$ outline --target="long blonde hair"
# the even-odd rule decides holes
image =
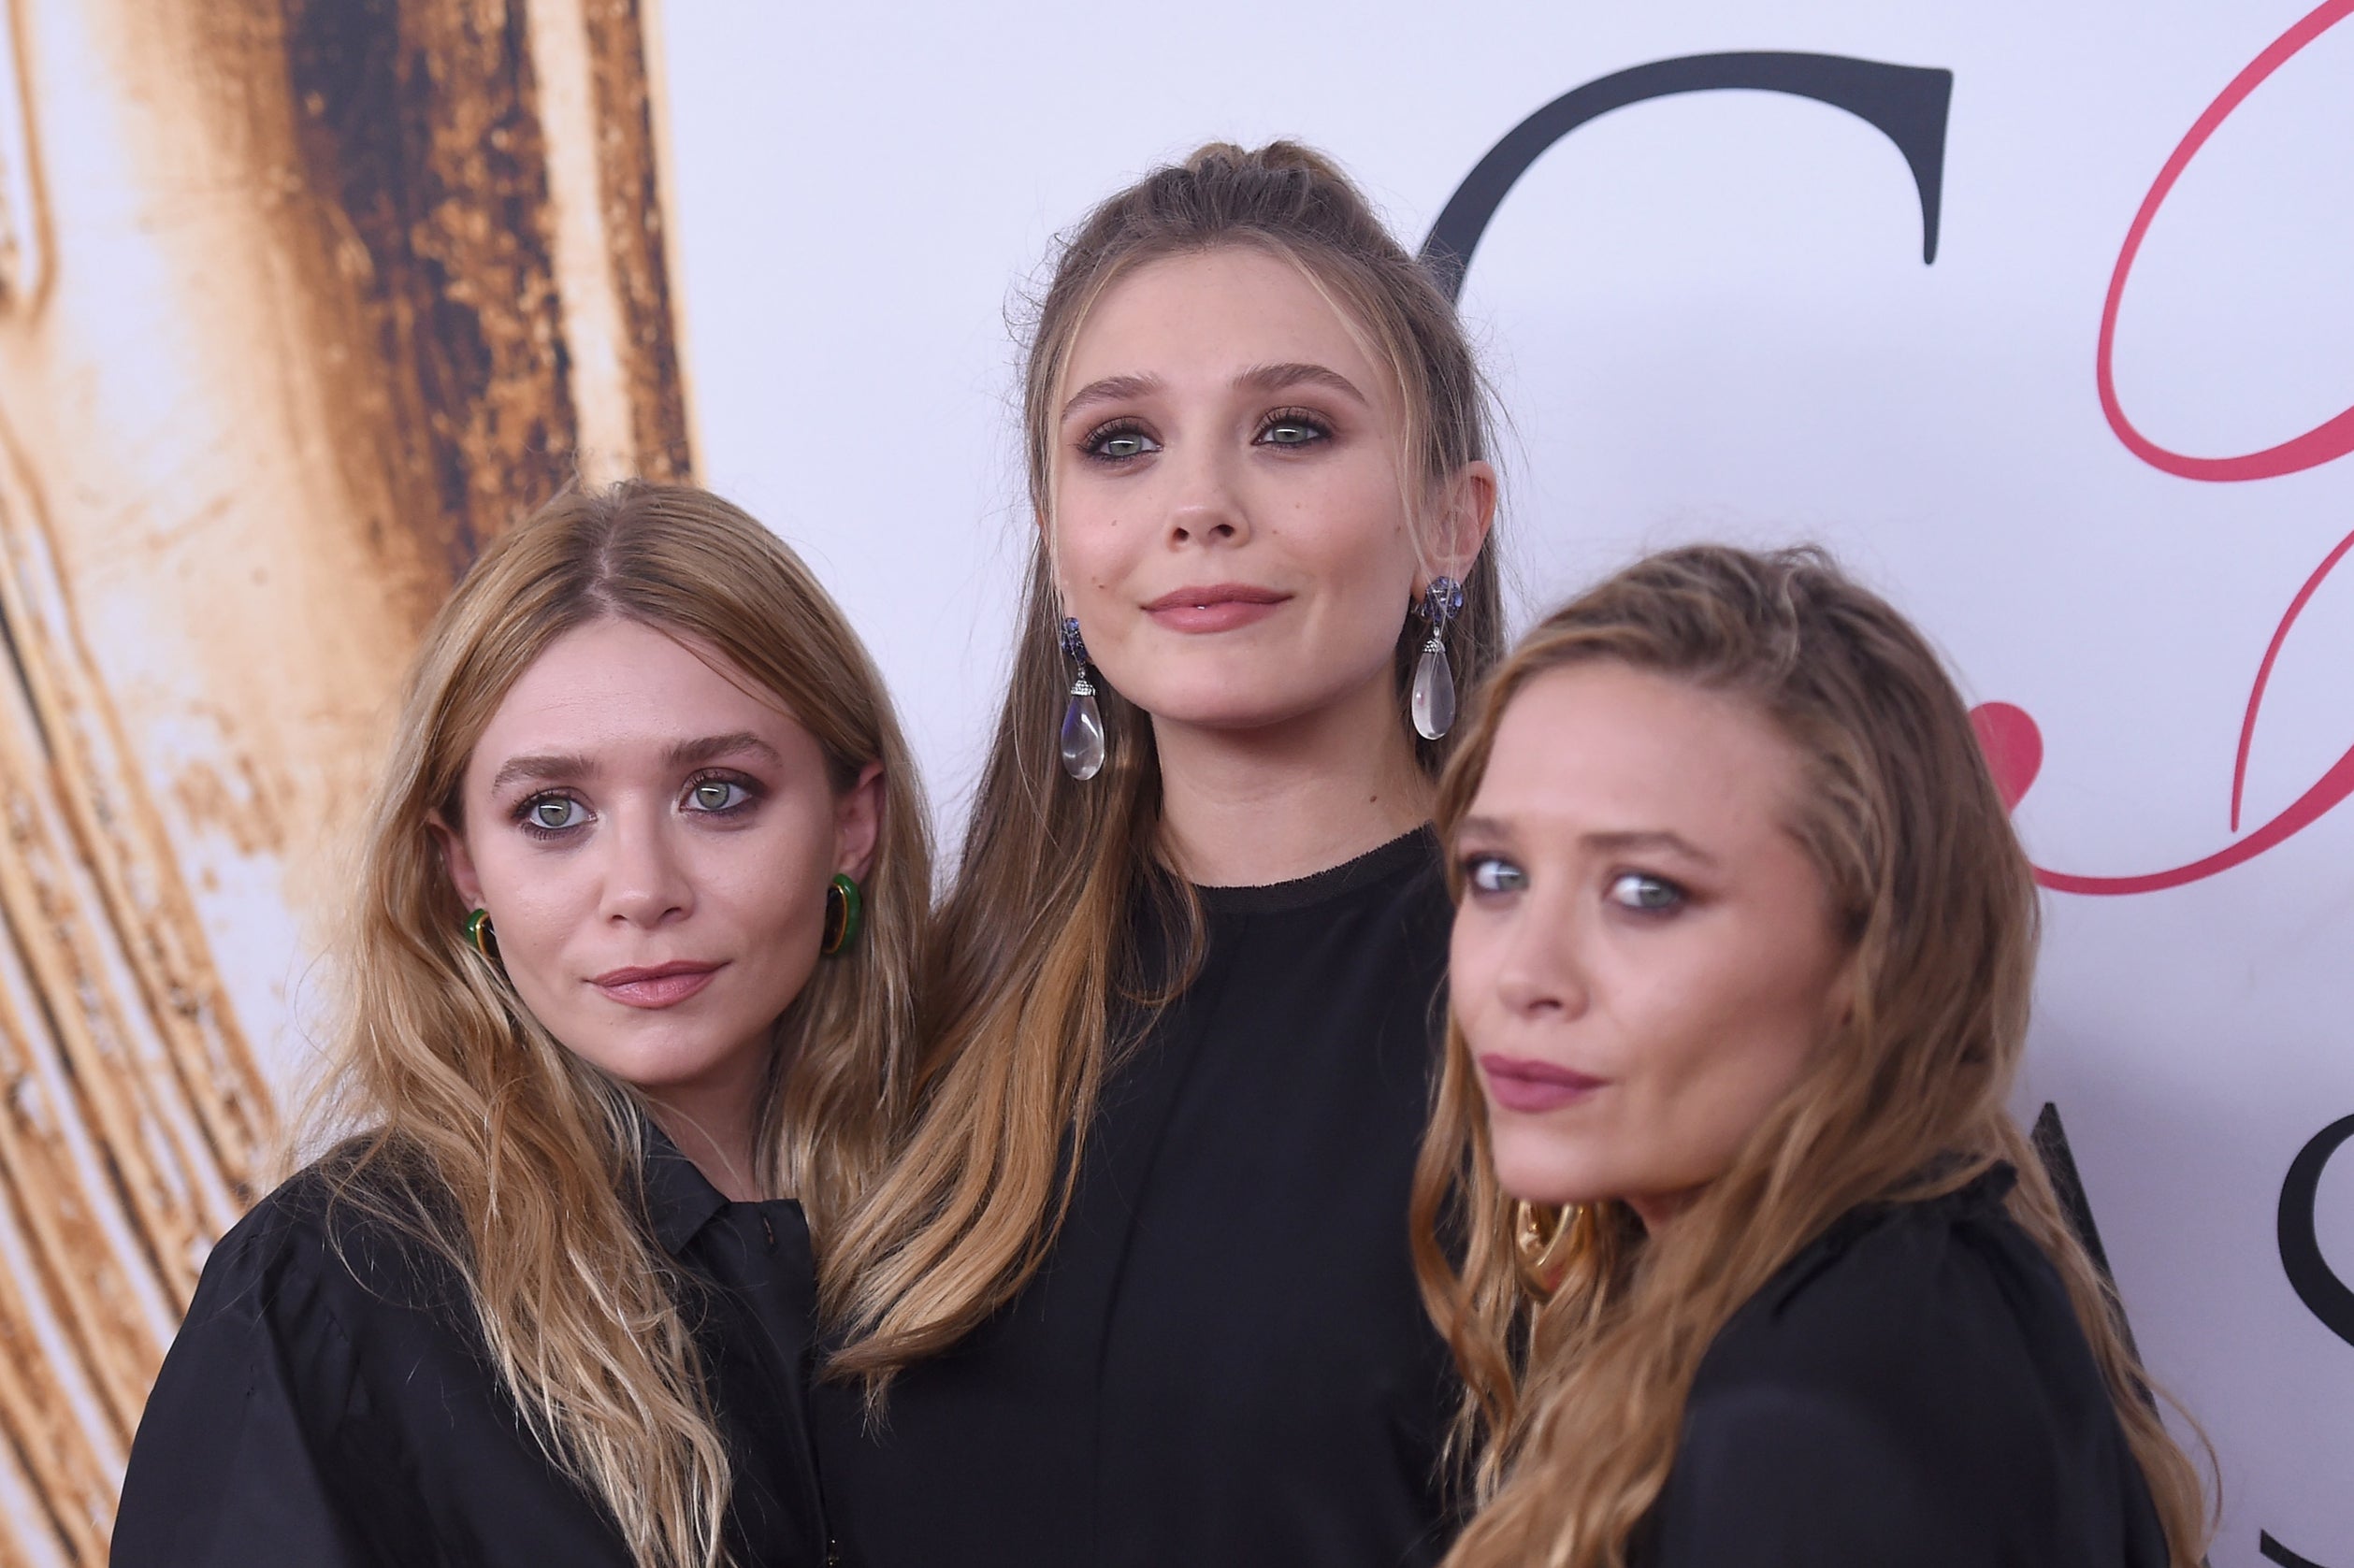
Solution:
[[[1129,936],[1132,900],[1157,900],[1181,952],[1198,955],[1200,915],[1190,890],[1160,859],[1158,761],[1147,716],[1108,689],[1100,698],[1114,741],[1104,773],[1083,784],[1063,775],[1055,733],[1071,676],[1056,641],[1060,617],[1043,528],[1029,570],[1011,682],[976,797],[955,887],[943,905],[926,1008],[925,1115],[910,1144],[823,1262],[823,1302],[848,1332],[830,1373],[862,1380],[876,1405],[897,1370],[959,1341],[1021,1287],[1047,1256],[1066,1209],[1120,1004],[1154,1000]],[[1038,518],[1052,516],[1056,410],[1066,362],[1092,305],[1118,280],[1148,261],[1229,247],[1253,247],[1297,265],[1394,376],[1415,520],[1450,479],[1490,451],[1485,389],[1451,304],[1335,165],[1303,147],[1278,141],[1255,151],[1213,143],[1107,199],[1065,240],[1028,351],[1024,396],[1029,487]],[[1491,550],[1466,573],[1466,607],[1446,636],[1459,681],[1476,682],[1501,654],[1501,593]],[[1423,633],[1402,604],[1394,666],[1402,727],[1405,692]],[[1447,746],[1417,740],[1419,764],[1435,777]]]
[[[2042,1165],[2004,1106],[2025,1043],[2039,917],[2034,884],[1957,695],[1931,649],[1901,616],[1811,550],[1765,554],[1696,546],[1648,557],[1551,616],[1518,645],[1479,700],[1468,734],[1441,784],[1437,822],[1449,838],[1479,789],[1503,713],[1528,682],[1565,667],[1607,660],[1720,691],[1756,707],[1794,744],[1806,771],[1793,830],[1822,874],[1854,967],[1855,1008],[1800,1080],[1672,1230],[1653,1240],[1622,1203],[1593,1204],[1577,1216],[1567,1276],[1541,1302],[1524,1287],[1514,1262],[1513,1209],[1493,1176],[1484,1102],[1461,1028],[1451,1023],[1434,1115],[1417,1174],[1411,1224],[1424,1295],[1469,1387],[1454,1452],[1480,1450],[1476,1481],[1485,1505],[1447,1560],[1448,1568],[1613,1568],[1666,1481],[1699,1360],[1736,1310],[1839,1216],[1866,1201],[1909,1201],[1958,1188],[2000,1160],[2018,1171],[2007,1211],[2055,1265],[2099,1363],[2179,1565],[2199,1561],[2209,1518],[2199,1472],[2162,1426],[2112,1290],[2067,1223]]]
[[[514,681],[560,636],[608,617],[634,620],[715,652],[785,707],[817,741],[837,791],[879,761],[886,792],[880,835],[864,887],[866,921],[854,945],[818,969],[776,1025],[776,1053],[758,1109],[755,1172],[771,1195],[798,1195],[821,1240],[879,1168],[911,1091],[914,988],[930,899],[928,828],[908,755],[879,676],[839,611],[791,551],[737,508],[693,488],[630,483],[560,496],[497,542],[475,565],[430,628],[407,685],[391,759],[369,811],[344,960],[351,1010],[310,1123],[314,1133],[349,1135],[322,1165],[334,1197],[424,1243],[462,1278],[498,1374],[543,1450],[609,1507],[640,1568],[686,1568],[721,1562],[729,1462],[705,1393],[691,1326],[667,1282],[672,1267],[651,1234],[639,1195],[644,1109],[636,1094],[565,1049],[525,1008],[502,974],[468,947],[461,902],[427,826],[433,815],[459,824],[459,782],[479,737]]]

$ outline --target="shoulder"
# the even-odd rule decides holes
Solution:
[[[1924,1201],[1867,1206],[1849,1214],[1798,1255],[1726,1326],[1704,1361],[1697,1387],[1742,1387],[1761,1377],[1802,1379],[1819,1393],[1851,1396],[1879,1410],[1979,1388],[1989,1373],[2025,1373],[2045,1357],[2053,1336],[2081,1347],[2082,1335],[2056,1270],[2004,1210],[2004,1198],[2015,1177],[2000,1165],[1957,1191]]]
[[[182,1333],[222,1319],[253,1323],[335,1321],[345,1325],[387,1312],[437,1311],[449,1303],[460,1282],[443,1254],[426,1237],[435,1220],[431,1187],[414,1174],[380,1161],[362,1162],[348,1145],[308,1166],[261,1199],[215,1245],[206,1262]]]
[[[1980,1561],[2111,1512],[2123,1442],[2105,1387],[2055,1269],[2002,1208],[2013,1173],[2000,1166],[1957,1192],[1928,1201],[1857,1210],[1798,1256],[1716,1338],[1695,1378],[1662,1518],[1669,1534],[1733,1528],[1869,1553],[1900,1550],[1915,1561]]]

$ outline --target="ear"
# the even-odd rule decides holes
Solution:
[[[449,825],[437,810],[428,815],[427,826],[439,847],[451,878],[461,899],[470,910],[484,907],[480,882],[462,835]]]
[[[1497,501],[1498,488],[1495,469],[1487,460],[1475,460],[1461,467],[1447,482],[1432,554],[1439,573],[1460,579],[1467,575],[1488,538]]]
[[[878,761],[866,764],[854,785],[838,798],[836,805],[836,870],[855,880],[863,880],[872,863],[877,845],[884,809],[884,775],[882,763]]]
[[[1847,1029],[1854,1022],[1860,983],[1858,959],[1856,952],[1850,951],[1841,959],[1826,991],[1822,1014],[1827,1030],[1834,1032]]]

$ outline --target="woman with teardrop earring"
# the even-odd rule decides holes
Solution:
[[[1024,388],[1037,536],[1015,669],[931,968],[919,1126],[825,1260],[823,1298],[842,1338],[815,1403],[820,1466],[845,1561],[874,1568],[961,1565],[1391,1565],[1435,1561],[1451,1529],[1437,1466],[1452,1398],[1445,1351],[1419,1307],[1404,1216],[1430,1087],[1449,907],[1427,820],[1457,683],[1476,681],[1498,652],[1498,578],[1484,546],[1495,497],[1481,383],[1451,303],[1331,163],[1280,142],[1253,151],[1214,144],[1108,199],[1070,237],[1041,308]]]
[[[111,1554],[116,1568],[819,1568],[828,1553],[802,1397],[816,1322],[814,1257],[881,1163],[910,1084],[913,983],[930,894],[924,813],[888,697],[855,634],[801,562],[751,517],[700,490],[635,483],[557,497],[479,560],[426,636],[368,824],[342,966],[352,1000],[313,1125],[339,1141],[264,1201],[214,1250],[135,1440]]]
[[[2025,1043],[2037,929],[2037,891],[1959,696],[1919,632],[1819,554],[1687,547],[1640,561],[1533,630],[1485,689],[1438,799],[1460,903],[1452,938],[1447,1062],[1416,1191],[1416,1243],[1433,1312],[1451,1336],[1468,1387],[1459,1453],[1477,1446],[1481,1508],[1446,1568],[1798,1568],[1825,1564],[2194,1568],[2211,1529],[2199,1472],[2165,1427],[2111,1287],[2077,1239],[2007,1102]]]

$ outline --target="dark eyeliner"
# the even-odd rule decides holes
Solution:
[[[537,792],[521,801],[510,812],[511,819],[523,832],[542,842],[552,842],[570,837],[586,824],[576,823],[561,827],[548,827],[531,820],[531,813],[539,806],[552,800],[563,800],[577,806],[582,805],[577,797],[560,789]]]
[[[1253,438],[1254,443],[1271,446],[1278,450],[1296,451],[1332,439],[1334,435],[1333,422],[1309,410],[1293,408],[1271,410],[1262,418]],[[1270,431],[1283,425],[1300,426],[1312,433],[1309,439],[1293,443],[1271,442],[1265,439]]]
[[[1125,464],[1146,454],[1142,453],[1122,456],[1111,456],[1101,449],[1112,439],[1132,436],[1149,442],[1154,439],[1139,421],[1131,416],[1122,416],[1094,427],[1079,439],[1078,449],[1083,455],[1099,462],[1115,465]]]
[[[748,775],[731,770],[713,769],[699,772],[688,779],[682,787],[682,797],[690,799],[696,790],[706,784],[716,784],[732,785],[743,791],[744,798],[732,805],[719,808],[699,809],[696,814],[711,817],[729,818],[747,813],[757,807],[769,794],[767,787],[758,780]]]

